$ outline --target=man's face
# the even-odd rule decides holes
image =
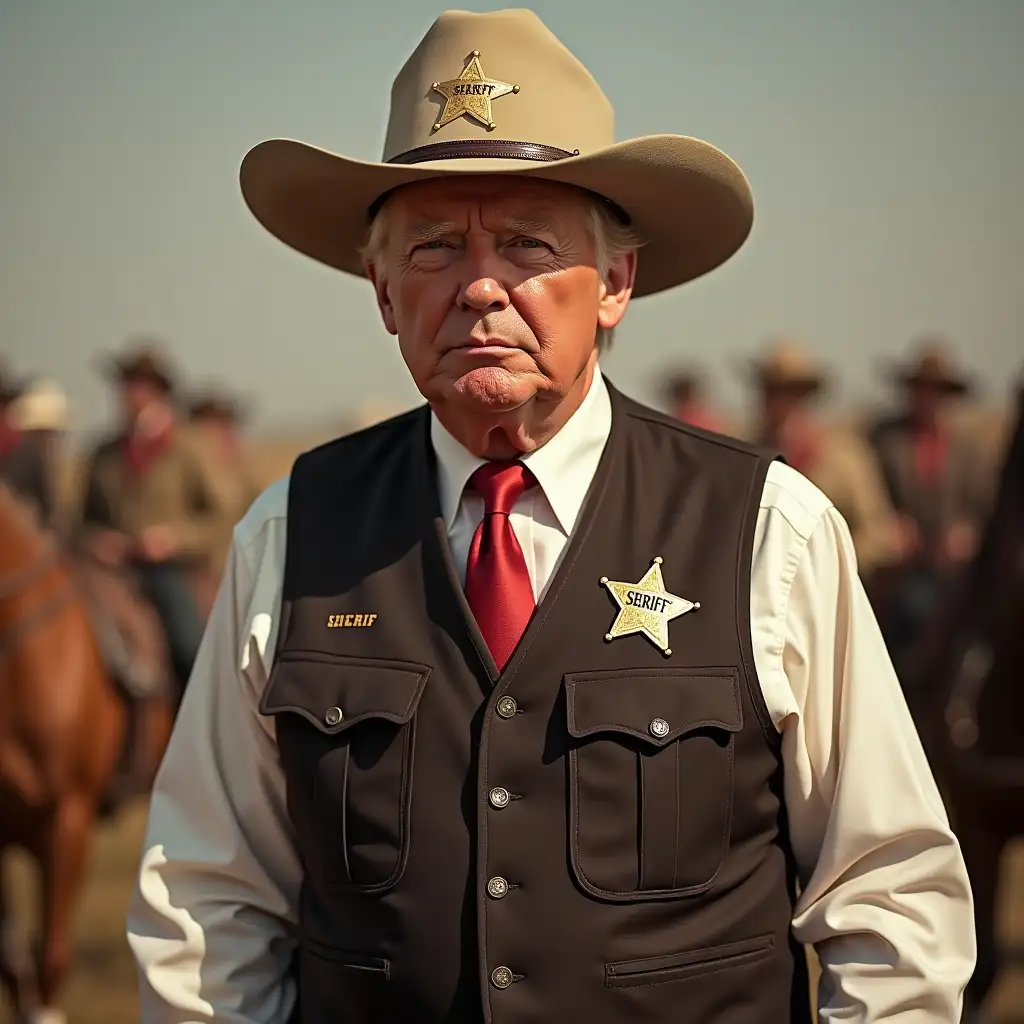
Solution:
[[[385,245],[377,261],[368,268],[386,327],[399,338],[400,349],[420,392],[435,406],[446,404],[470,415],[506,414],[533,400],[560,402],[580,376],[594,353],[597,327],[614,327],[624,313],[632,285],[635,255],[621,257],[604,282],[599,271],[584,193],[556,183],[509,177],[474,177],[420,182],[397,190],[387,203]]]
[[[946,404],[947,395],[941,387],[924,381],[910,383],[907,388],[907,397],[910,415],[915,421],[924,425],[932,425],[937,422]]]
[[[123,409],[126,417],[130,422],[134,422],[146,408],[156,401],[163,401],[165,397],[165,391],[159,383],[145,376],[129,376],[122,379],[120,392]]]
[[[793,387],[768,385],[764,387],[762,394],[763,417],[765,425],[769,432],[776,432],[782,429],[796,411],[806,405],[808,398],[807,392]]]

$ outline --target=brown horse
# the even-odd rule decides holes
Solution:
[[[970,875],[975,900],[978,947],[977,968],[968,988],[965,1021],[982,1021],[981,1008],[1005,958],[998,948],[996,930],[997,891],[1001,856],[1011,839],[1024,834],[1024,467],[1024,393],[1022,389],[1018,423],[1002,469],[997,498],[978,553],[923,644],[919,660],[908,677],[908,698],[946,798]]]
[[[38,1024],[65,1019],[53,1005],[72,958],[71,931],[76,896],[80,887],[97,806],[112,775],[123,740],[125,717],[124,704],[103,663],[88,610],[78,591],[71,566],[53,539],[44,534],[6,488],[0,485],[0,855],[13,846],[21,846],[37,863],[41,872],[40,955],[31,955],[0,900],[0,975],[13,998],[17,1020]]]

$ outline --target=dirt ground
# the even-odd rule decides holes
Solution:
[[[123,936],[123,922],[145,824],[145,807],[141,804],[128,809],[113,824],[102,826],[97,831],[87,885],[79,907],[77,931],[77,963],[62,1000],[70,1015],[70,1024],[137,1024],[139,1019],[135,990],[135,969]],[[1024,845],[1020,845],[1008,856],[1004,870],[1004,937],[1016,948],[1024,947]],[[994,997],[992,1007],[1000,1024],[1024,1021],[1024,970],[1018,969],[1001,979]],[[20,914],[27,915],[34,880],[24,860],[17,860],[7,866],[6,876],[12,886]],[[9,1009],[0,1007],[0,1023],[11,1024]]]

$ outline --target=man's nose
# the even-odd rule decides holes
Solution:
[[[493,277],[475,277],[462,288],[458,300],[460,308],[468,310],[486,311],[490,312],[503,310],[509,306],[509,297],[507,292],[501,284]]]
[[[496,274],[495,263],[501,259],[489,246],[468,246],[464,266],[465,278],[457,301],[461,309],[483,312],[501,311],[509,306],[510,299],[507,291]]]

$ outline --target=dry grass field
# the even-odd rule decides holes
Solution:
[[[116,821],[97,830],[86,888],[80,903],[76,933],[77,964],[64,995],[64,1004],[70,1015],[70,1024],[135,1024],[139,1021],[133,964],[124,939],[124,918],[145,823],[145,804],[128,808]],[[1024,847],[1017,849],[1006,861],[1003,932],[1005,940],[1018,948],[1024,945]],[[999,1024],[1024,1023],[1024,974],[1018,970],[1000,980],[992,1004]],[[27,916],[34,880],[29,864],[19,859],[8,866],[8,879],[18,899],[20,914]],[[0,1007],[0,1022],[11,1023],[9,1011]]]

